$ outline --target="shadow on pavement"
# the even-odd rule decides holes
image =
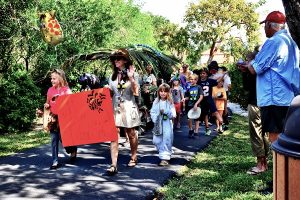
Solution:
[[[128,168],[127,164],[130,159],[130,151],[129,144],[120,147],[118,166],[119,173],[115,177],[106,176],[105,171],[110,163],[110,155],[109,144],[105,143],[79,146],[78,153],[78,158],[75,164],[68,164],[68,156],[62,149],[60,152],[60,160],[64,166],[56,170],[49,170],[51,159],[50,145],[44,145],[38,148],[31,149],[11,156],[0,158],[0,199],[86,199],[143,199],[148,199],[154,195],[154,191],[161,186],[195,155],[195,153],[206,147],[216,134],[209,136],[200,135],[192,139],[188,138],[186,117],[182,118],[182,125],[181,129],[176,129],[174,133],[174,155],[169,166],[165,167],[158,166],[159,160],[156,149],[152,143],[152,137],[151,133],[147,133],[139,137],[139,162],[137,166],[133,168]],[[204,133],[203,126],[200,133]]]

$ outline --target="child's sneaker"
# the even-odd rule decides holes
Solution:
[[[193,138],[194,136],[194,130],[189,130],[189,138]]]
[[[206,135],[210,135],[211,134],[211,130],[208,128],[206,128],[205,136]]]
[[[223,123],[220,128],[221,131],[222,129],[222,133],[223,132],[229,128]]]
[[[161,160],[159,164],[159,166],[168,166],[169,165],[169,161],[165,160]]]

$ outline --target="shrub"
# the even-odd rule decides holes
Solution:
[[[233,63],[232,65],[228,66],[229,71],[231,79],[231,84],[232,86],[230,100],[231,102],[238,103],[242,108],[246,109],[247,107],[247,94],[245,90],[243,89],[242,78],[241,72],[237,69]]]
[[[3,74],[0,80],[0,117],[0,133],[13,132],[27,130],[30,128],[32,123],[35,118],[35,114],[36,108],[38,108],[41,102],[41,97],[39,89],[35,85],[31,78],[26,71],[18,70],[13,72]]]

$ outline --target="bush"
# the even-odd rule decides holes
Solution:
[[[247,94],[245,90],[243,88],[242,77],[241,73],[233,63],[232,65],[228,66],[229,71],[231,79],[231,84],[232,86],[230,100],[231,102],[238,103],[242,108],[246,109],[247,107]]]
[[[22,70],[18,70],[13,72],[4,74],[0,80],[0,114],[0,133],[12,132],[28,130],[31,126],[34,119],[35,119],[35,115],[36,107],[37,109],[42,101],[39,89],[35,85],[28,73]]]

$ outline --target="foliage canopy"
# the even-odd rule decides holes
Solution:
[[[258,42],[258,15],[255,11],[256,8],[264,2],[262,1],[255,4],[246,2],[245,0],[202,0],[197,3],[191,3],[185,16],[185,20],[187,23],[187,28],[194,44],[199,44],[204,43],[210,46],[210,57],[208,61],[209,62],[213,59],[215,47],[218,42],[221,42],[225,47],[228,46],[234,56],[242,53],[240,47],[245,46],[249,49],[253,49]],[[245,30],[245,37],[237,34],[237,30],[241,31]],[[238,40],[234,40],[234,38],[238,38]]]

